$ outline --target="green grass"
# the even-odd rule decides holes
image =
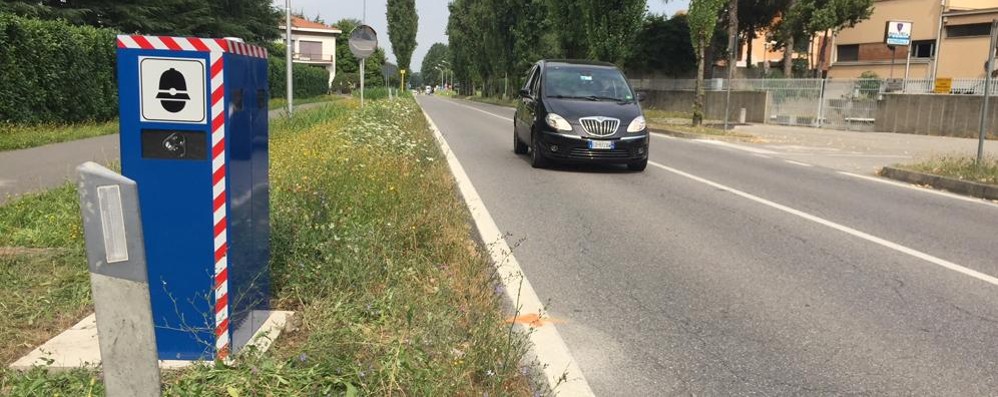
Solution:
[[[295,106],[313,103],[325,102],[329,102],[337,100],[340,97],[336,95],[322,95],[306,98],[294,98],[294,102]],[[272,98],[269,102],[269,110],[280,110],[286,108],[287,102],[285,98]]]
[[[998,158],[992,157],[985,158],[981,164],[977,164],[975,158],[971,157],[959,157],[951,156],[949,157],[941,157],[913,164],[901,164],[896,166],[899,168],[969,181],[988,184],[998,185]]]
[[[0,207],[0,363],[10,362],[81,318],[90,308],[89,281],[81,238],[82,231],[75,188],[70,183],[50,191],[26,196]]]
[[[499,106],[512,107],[516,107],[516,101],[512,99],[505,99],[494,97],[487,97],[475,95],[476,96],[458,97],[459,98],[469,100],[477,102],[490,104]]]
[[[233,366],[211,363],[164,375],[165,396],[239,396],[388,395],[528,395],[530,389],[518,365],[526,344],[520,334],[511,332],[502,315],[493,269],[477,244],[473,243],[466,208],[462,205],[445,161],[434,142],[422,113],[412,99],[371,101],[362,111],[354,99],[298,113],[294,118],[275,120],[271,127],[272,237],[272,307],[297,311],[297,329],[286,331],[266,355],[245,355]],[[38,370],[23,374],[0,369],[0,395],[102,395],[98,373],[87,369],[67,374],[49,374]],[[70,228],[71,188],[48,193],[59,203],[38,211],[42,197],[22,199],[1,210],[33,228]],[[2,274],[6,289],[41,288],[42,280],[75,288],[51,295],[89,303],[88,296],[73,296],[86,281],[61,282],[50,267],[34,268],[28,265],[51,261],[34,257],[21,268],[9,267],[16,277]],[[17,238],[8,244],[35,246],[47,242],[79,246],[79,238],[56,230],[10,233]],[[74,278],[86,273],[80,249],[67,253]],[[9,297],[10,291],[2,291],[0,303],[20,307],[18,313],[28,313],[30,302]],[[49,211],[63,224],[52,226],[31,219]],[[38,328],[38,322],[12,331],[20,334]],[[4,310],[5,321],[23,322],[24,314],[13,317]],[[0,346],[14,343],[3,337]]]
[[[62,142],[118,133],[118,122],[116,121],[86,123],[67,125],[42,124],[38,125],[24,125],[0,123],[0,151],[22,149]]]
[[[743,141],[757,141],[756,137],[752,135],[732,130],[728,130],[712,127],[720,122],[708,121],[705,125],[697,126],[692,125],[692,115],[685,113],[664,111],[656,109],[645,108],[643,111],[650,128],[654,130],[659,130],[668,131],[726,139],[731,139]]]

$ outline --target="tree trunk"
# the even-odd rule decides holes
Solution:
[[[786,36],[785,43],[786,46],[783,59],[784,78],[793,78],[793,57],[795,46],[795,38],[793,32],[785,32]],[[790,10],[795,6],[796,0],[790,0],[786,10]]]
[[[826,60],[826,53],[830,36],[831,36],[831,30],[827,30],[825,36],[822,40],[822,43],[819,56],[819,61],[818,66],[817,77],[824,77],[823,71],[824,72]]]
[[[748,30],[747,39],[747,50],[746,56],[747,64],[747,68],[753,68],[753,42],[756,37],[755,30],[753,27],[752,29]]]
[[[698,39],[698,47],[696,51],[697,65],[697,76],[695,86],[695,95],[693,107],[693,115],[692,122],[693,126],[701,126],[703,121],[704,98],[705,94],[704,85],[704,73],[706,65],[705,58],[705,47],[708,45],[701,35]]]
[[[729,46],[728,69],[728,79],[731,80],[735,79],[739,46],[738,21],[738,0],[729,0],[729,27],[728,31],[729,35]]]

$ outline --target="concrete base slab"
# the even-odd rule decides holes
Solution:
[[[26,371],[34,367],[43,367],[55,372],[87,367],[100,367],[100,355],[95,314],[91,314],[70,328],[45,343],[10,365],[11,369]],[[233,332],[233,346],[235,352],[241,352],[245,347],[259,352],[265,352],[285,328],[294,312],[286,311],[253,311],[241,327]],[[167,370],[189,367],[199,361],[169,360],[160,360],[160,368]]]

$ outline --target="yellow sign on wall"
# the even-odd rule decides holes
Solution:
[[[934,86],[934,93],[939,94],[951,94],[953,79],[951,78],[936,78]]]

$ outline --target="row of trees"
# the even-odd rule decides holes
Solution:
[[[122,32],[161,35],[215,37],[239,37],[249,42],[261,43],[270,42],[280,34],[274,26],[280,15],[269,0],[4,0],[0,5],[0,11],[31,18],[47,20],[62,19],[74,25],[85,25],[116,30]]]
[[[686,77],[710,73],[716,61],[727,58],[732,65],[739,48],[745,43],[749,66],[756,60],[751,59],[752,41],[762,35],[778,49],[790,49],[783,61],[783,75],[792,77],[795,51],[806,50],[808,42],[819,32],[831,35],[870,16],[873,0],[691,0],[690,11],[670,17],[646,14],[646,0],[454,0],[450,5],[450,18],[447,30],[450,46],[447,52],[458,81],[467,82],[466,91],[480,90],[486,95],[508,93],[505,88],[520,83],[529,65],[541,58],[583,58],[617,63],[631,73]],[[426,69],[424,61],[424,79],[437,72]]]
[[[624,63],[634,50],[632,44],[642,24],[646,9],[646,0],[455,0],[450,3],[450,17],[447,28],[450,58],[456,80],[467,83],[462,89],[467,92],[480,89],[487,95],[507,94],[521,82],[524,73],[532,63],[542,58],[583,58]]]

